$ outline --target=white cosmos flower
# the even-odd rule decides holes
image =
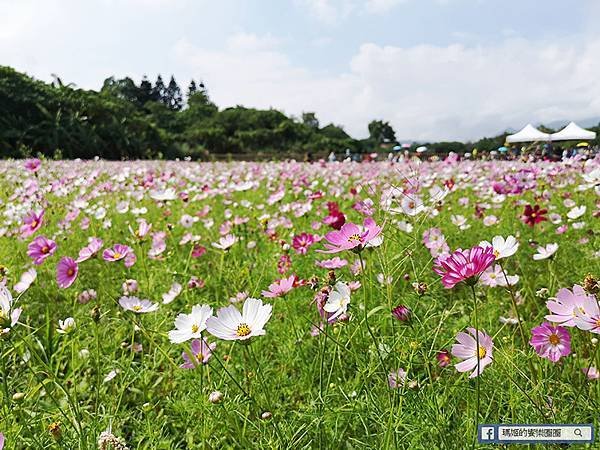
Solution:
[[[327,312],[333,314],[328,320],[332,321],[339,316],[346,313],[350,302],[351,290],[348,285],[342,282],[337,282],[329,295],[326,303],[322,308]]]
[[[233,305],[219,309],[216,316],[211,316],[206,323],[206,328],[209,333],[218,338],[226,340],[245,340],[265,334],[264,326],[270,318],[272,313],[272,305],[268,304],[263,304],[262,300],[253,298],[247,298],[244,303],[242,313]]]
[[[537,252],[533,257],[534,260],[541,260],[546,259],[552,256],[557,250],[559,246],[558,244],[554,243],[550,244],[549,244],[544,247],[538,247]]]
[[[75,321],[72,317],[69,317],[64,320],[59,320],[59,327],[57,330],[58,333],[63,334],[67,334],[75,330],[76,326],[76,322]]]
[[[496,260],[508,257],[513,255],[517,252],[519,245],[518,241],[514,236],[510,235],[506,239],[501,236],[496,236],[492,239],[492,243],[485,241],[480,242],[479,246],[483,248],[489,247],[493,247]]]
[[[163,303],[163,304],[167,304],[172,302],[182,291],[182,285],[178,283],[174,282],[176,283],[173,283],[169,291],[166,293],[162,295]]]
[[[18,283],[16,283],[13,289],[16,293],[20,294],[26,291],[31,285],[35,280],[37,276],[37,272],[34,268],[30,268],[30,269],[23,273]]]
[[[0,334],[7,334],[10,330],[17,322],[23,309],[21,308],[12,309],[13,303],[12,293],[4,286],[0,284]]]
[[[212,316],[213,310],[209,305],[194,305],[190,314],[179,314],[175,320],[175,325],[176,329],[169,331],[169,338],[172,343],[182,343],[195,338],[201,338],[201,332],[206,329],[207,321]]]
[[[416,216],[422,212],[426,209],[421,198],[416,195],[404,195],[401,202],[401,209],[406,215],[411,216]]]
[[[470,228],[470,226],[467,221],[467,220],[464,216],[460,215],[452,215],[451,218],[452,223],[457,226],[461,230],[465,230],[469,228]]]
[[[162,190],[154,191],[150,193],[150,197],[155,200],[158,201],[169,201],[177,199],[177,195],[175,190],[172,188],[168,188],[164,190]]]
[[[586,211],[586,206],[584,205],[582,206],[577,206],[573,208],[567,213],[567,217],[572,220],[575,220],[584,215]]]

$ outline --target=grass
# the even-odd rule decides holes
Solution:
[[[45,208],[46,216],[39,234],[55,239],[59,250],[37,268],[37,280],[17,301],[24,309],[18,324],[0,340],[2,376],[0,426],[10,448],[95,448],[99,434],[108,428],[135,449],[236,448],[476,448],[476,381],[450,367],[440,368],[435,355],[452,347],[456,333],[473,324],[473,300],[468,285],[446,290],[432,269],[432,257],[421,242],[424,230],[440,227],[452,249],[471,247],[496,235],[516,235],[520,242],[519,252],[504,262],[507,273],[519,275],[520,308],[526,339],[547,313],[544,300],[561,288],[580,284],[587,273],[599,275],[597,199],[593,189],[580,190],[582,164],[533,164],[539,172],[532,189],[500,198],[491,190],[491,182],[522,167],[514,163],[436,163],[419,165],[262,163],[200,164],[177,162],[44,162],[36,175],[26,172],[21,161],[0,162],[0,211],[6,224],[0,226],[0,264],[6,267],[9,288],[31,264],[26,252],[31,238],[19,238],[20,219],[28,210]],[[366,271],[355,278],[346,267],[335,272],[340,281],[360,280],[362,287],[352,295],[349,322],[326,326],[316,337],[309,333],[320,321],[310,285],[295,288],[284,298],[264,299],[275,306],[264,336],[253,339],[250,345],[220,341],[209,364],[191,371],[178,368],[187,345],[171,344],[167,336],[178,313],[189,313],[192,305],[206,303],[217,309],[242,290],[257,298],[280,275],[276,269],[281,254],[289,254],[293,264],[288,272],[306,280],[315,279],[315,290],[328,283],[328,271],[314,265],[323,243],[314,244],[305,257],[288,248],[293,236],[305,231],[324,235],[330,228],[311,229],[327,215],[326,201],[336,201],[350,222],[361,223],[364,217],[352,208],[357,200],[373,199],[375,221],[385,226],[382,246],[362,251]],[[598,423],[599,382],[587,380],[581,369],[600,363],[591,333],[571,328],[573,353],[555,364],[538,356],[522,338],[517,326],[502,324],[498,317],[511,315],[512,300],[506,288],[477,286],[479,326],[494,338],[494,362],[481,374],[479,423]],[[438,215],[393,215],[380,208],[380,197],[388,185],[409,186],[419,180],[424,198],[430,185],[454,180],[454,188],[438,207]],[[131,269],[96,258],[79,264],[79,277],[69,289],[59,289],[54,275],[60,257],[75,257],[91,235],[104,239],[104,248],[122,242],[134,248],[138,260]],[[136,279],[141,287],[138,296],[158,303],[175,281],[185,286],[180,296],[153,313],[135,315],[118,305],[125,279]],[[524,202],[549,207],[571,226],[565,234],[555,234],[558,226],[547,221],[530,228],[520,221]],[[165,231],[167,248],[158,260],[147,257],[152,239],[137,240],[127,228],[140,216],[152,224],[152,232]],[[231,229],[241,240],[226,253],[211,246],[219,237],[219,226],[239,215],[250,220]],[[581,229],[572,228],[564,201],[566,197],[587,208]],[[178,244],[186,231],[198,235],[207,252],[197,259],[191,256],[192,244]],[[168,185],[189,198],[157,202],[148,193]],[[535,244],[559,243],[559,249],[552,260],[534,261]],[[388,374],[400,368],[407,370],[407,383],[397,390],[388,387]],[[408,305],[414,316],[408,324],[394,320],[390,310],[398,304]],[[182,214],[194,215],[208,206],[211,210],[188,230],[179,223]],[[488,206],[483,215],[496,215],[499,223],[487,227],[474,214],[476,204]],[[78,327],[70,334],[57,334],[58,320],[73,316]],[[83,305],[77,297],[85,289],[97,290],[97,299]],[[467,218],[470,228],[461,231],[450,218],[457,213]],[[205,281],[203,288],[185,288],[192,275]],[[212,391],[221,391],[224,399],[215,405],[207,399]],[[246,179],[253,182],[251,189],[238,191],[232,186]],[[396,226],[399,219],[413,223],[409,234]],[[280,201],[269,203],[269,197],[282,188],[286,193]],[[427,292],[419,296],[412,282],[426,283]],[[65,215],[79,208],[77,218],[65,226]],[[379,273],[392,277],[392,284],[381,284],[376,278]],[[323,191],[323,199],[308,200],[307,192]],[[349,252],[338,255],[353,263],[358,255]],[[118,203],[129,201],[127,213],[117,212]],[[131,210],[144,207],[148,211],[136,217]],[[117,374],[110,382],[104,379],[113,369]],[[89,217],[89,229],[80,225]],[[142,351],[131,351],[139,343]]]

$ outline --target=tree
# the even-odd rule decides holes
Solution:
[[[389,122],[385,122],[378,120],[374,120],[369,123],[368,127],[370,139],[373,141],[376,146],[380,146],[382,144],[388,144],[396,142],[396,138],[395,133]]]
[[[166,89],[161,75],[159,74],[152,90],[151,96],[153,101],[156,101],[160,102],[165,103],[165,97]]]
[[[146,75],[144,75],[140,83],[139,90],[139,99],[141,104],[143,105],[149,101],[153,101],[153,90],[152,83],[148,79]]]
[[[192,79],[188,87],[187,94],[186,96],[188,100],[198,91],[195,81]]]
[[[177,111],[181,110],[183,106],[183,98],[181,90],[176,81],[173,74],[170,79],[169,83],[165,91],[163,102],[169,109]]]
[[[316,116],[317,115],[313,112],[303,112],[302,115],[302,123],[312,129],[317,130],[319,127],[319,121]]]

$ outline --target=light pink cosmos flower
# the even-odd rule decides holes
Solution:
[[[596,299],[592,296],[588,296],[583,301],[582,308],[575,308],[574,312],[576,316],[574,319],[575,325],[580,329],[592,332],[593,333],[600,334],[600,308]]]
[[[400,368],[395,371],[391,372],[388,376],[388,383],[389,387],[393,389],[395,388],[399,388],[403,387],[406,381],[407,373],[404,369]]]
[[[348,261],[344,259],[342,259],[336,256],[337,257],[335,257],[331,259],[320,261],[315,261],[315,264],[319,267],[332,270],[341,268],[347,265]]]
[[[308,233],[304,232],[299,235],[294,236],[292,243],[292,247],[295,249],[296,253],[304,255],[308,252],[308,250],[316,241],[315,236]]]
[[[281,297],[285,295],[293,289],[296,278],[295,274],[290,276],[290,277],[277,280],[270,285],[268,291],[265,290],[260,293],[265,297],[272,298]]]
[[[260,299],[247,298],[244,303],[242,313],[233,305],[219,309],[216,316],[210,317],[206,323],[206,328],[209,333],[218,338],[226,340],[247,340],[253,337],[266,334],[264,327],[267,322],[270,318],[272,313],[272,305],[263,303]]]
[[[144,313],[153,312],[158,309],[158,304],[153,303],[149,300],[145,299],[141,300],[136,297],[130,297],[124,296],[120,298],[119,303],[123,309],[131,311],[135,313]]]
[[[433,269],[438,275],[442,276],[442,284],[448,289],[452,288],[457,284],[464,281],[468,284],[473,284],[477,282],[478,278],[486,269],[492,265],[495,260],[494,249],[490,247],[483,248],[478,245],[472,248],[465,250],[458,249],[451,254],[446,256],[440,256],[435,260]]]
[[[28,250],[27,252],[28,256],[32,258],[35,265],[41,265],[44,260],[48,257],[54,254],[57,248],[56,242],[43,236],[37,236],[28,246]]]
[[[597,369],[597,368],[592,366],[588,368],[582,368],[583,373],[586,374],[587,378],[590,380],[596,380],[600,378],[600,373]]]
[[[566,288],[563,288],[559,290],[555,298],[551,298],[546,302],[546,306],[552,314],[546,315],[545,319],[551,322],[557,323],[563,326],[570,327],[576,326],[575,320],[576,316],[575,310],[583,311],[584,303],[585,299],[589,297],[588,295],[582,287],[578,285],[574,285],[572,291]]]
[[[37,272],[34,268],[30,268],[25,272],[21,275],[19,282],[17,282],[13,288],[16,293],[20,294],[26,291],[31,285],[37,277]]]
[[[459,332],[456,337],[458,344],[454,344],[451,351],[452,355],[463,360],[455,365],[457,371],[462,372],[473,371],[468,378],[473,378],[481,374],[485,367],[493,361],[493,342],[491,337],[482,331],[478,331],[479,345],[478,349],[475,337],[476,329],[469,327],[467,330],[469,334],[463,332]],[[479,359],[479,370],[477,368]]]
[[[194,359],[190,359],[190,354],[187,352],[182,352],[182,358],[184,359],[184,363],[180,365],[180,368],[187,369],[193,369],[200,365],[207,364],[211,357],[213,352],[217,345],[216,341],[209,344],[203,339],[194,339],[191,343],[191,355]]]
[[[529,343],[535,350],[538,355],[553,362],[557,362],[562,356],[568,356],[571,352],[571,339],[567,329],[561,326],[556,326],[548,322],[544,322],[543,324],[532,329],[532,337]]]
[[[95,237],[92,237],[90,240],[88,245],[80,250],[78,257],[75,261],[79,263],[83,262],[94,257],[98,254],[101,249],[103,244],[103,240]]]
[[[41,165],[41,161],[37,158],[32,158],[34,159],[29,159],[25,161],[24,167],[29,171],[33,173],[36,173],[39,169]]]
[[[481,275],[479,279],[479,283],[485,286],[492,287],[498,287],[496,286],[506,287],[509,285],[513,286],[517,284],[519,280],[519,275],[506,275],[506,278],[502,271],[501,266],[497,264],[495,264],[484,271]]]
[[[58,264],[57,267],[56,277],[59,288],[67,288],[71,286],[76,279],[78,274],[78,266],[74,259],[69,257],[63,257]]]
[[[359,252],[364,249],[370,241],[374,241],[381,233],[381,228],[376,224],[372,218],[367,218],[364,222],[364,232],[358,225],[349,222],[344,224],[339,231],[331,231],[326,234],[325,239],[329,242],[324,244],[327,250],[317,250],[322,253],[338,253],[346,250],[350,250],[355,252]]]
[[[132,225],[129,225],[129,229],[130,233],[136,237],[136,238],[141,239],[145,237],[148,234],[152,227],[152,224],[150,224],[144,219],[139,219],[138,222],[138,228],[134,230],[131,226]]]
[[[121,244],[115,244],[113,248],[105,249],[103,253],[103,260],[112,262],[117,261],[125,258],[131,250],[129,246]]]
[[[43,209],[41,212],[37,213],[34,211],[29,212],[23,220],[23,224],[20,229],[22,237],[26,237],[30,236],[40,229],[43,222],[43,219],[45,212]]]

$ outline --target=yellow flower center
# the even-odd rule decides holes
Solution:
[[[203,362],[203,359],[204,357],[202,353],[198,353],[196,356],[197,361],[201,363]]]
[[[487,351],[483,346],[479,346],[478,355],[479,359],[482,359],[486,357]]]
[[[47,246],[43,246],[45,247],[42,247],[41,251],[43,254],[47,254],[49,251],[49,247]]]
[[[193,324],[191,328],[191,329],[193,333],[197,333],[199,329],[199,326],[197,324]]]
[[[67,271],[67,275],[69,276],[73,276],[74,274],[74,269],[70,268]]]
[[[348,242],[360,242],[361,240],[361,239],[360,235],[356,234],[354,234],[348,237]]]
[[[596,327],[600,327],[600,319],[598,320],[596,320]]]
[[[534,218],[536,217],[536,213],[531,213],[531,217]]]
[[[551,334],[549,337],[549,341],[551,345],[557,345],[560,343],[560,339],[558,335],[556,334]]]
[[[115,258],[113,259],[118,259],[122,257],[122,255],[120,253],[116,252],[115,252],[113,256]]]
[[[39,221],[35,220],[31,222],[31,228],[33,229],[37,227],[38,223],[38,222]]]
[[[249,326],[245,323],[240,323],[242,324],[239,324],[236,330],[236,334],[240,337],[243,337],[249,335],[251,332],[251,330]]]
[[[496,258],[498,258],[498,257],[500,254],[501,253],[497,250],[493,250],[495,251],[493,253]]]
[[[142,310],[142,306],[138,305],[134,305],[132,309],[137,312],[141,311]]]

